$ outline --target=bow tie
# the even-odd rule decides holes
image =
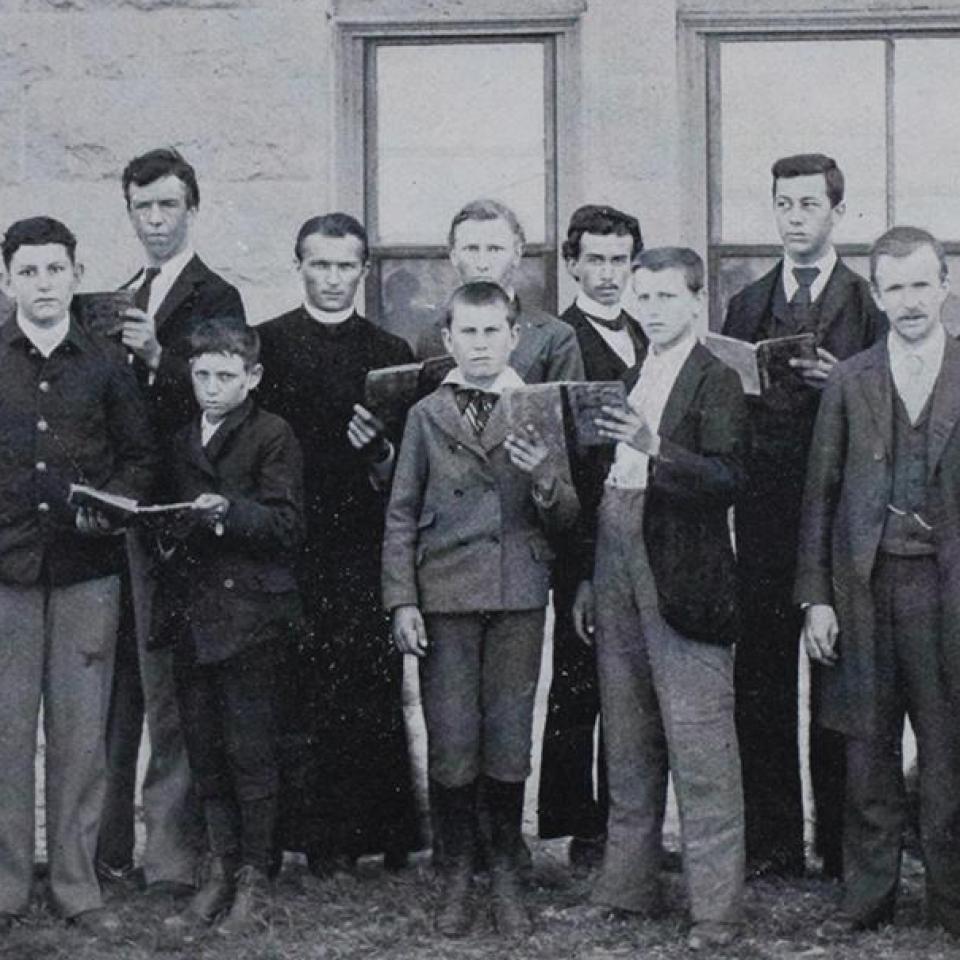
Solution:
[[[600,318],[589,314],[585,314],[590,322],[594,323],[614,332],[618,332],[625,329],[625,320],[622,312],[618,317],[611,319]]]

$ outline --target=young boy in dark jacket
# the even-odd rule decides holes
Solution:
[[[493,917],[500,933],[526,933],[530,925],[516,882],[524,783],[529,773],[533,703],[538,678],[552,556],[542,527],[572,524],[579,508],[571,484],[562,478],[542,439],[532,430],[525,438],[509,434],[499,392],[525,384],[507,362],[519,336],[507,294],[491,281],[476,281],[460,287],[450,299],[443,342],[458,364],[438,389],[411,409],[397,463],[383,546],[384,607],[392,611],[394,640],[401,651],[420,657],[421,691],[428,735],[431,794],[445,855],[444,897],[437,915],[437,929],[449,937],[469,932],[477,788],[481,777],[491,820]]]
[[[259,409],[249,395],[261,378],[258,334],[235,320],[208,320],[191,337],[190,371],[200,414],[174,437],[172,466],[176,499],[193,503],[193,521],[169,550],[160,545],[167,559],[158,636],[176,638],[175,669],[178,697],[191,767],[202,800],[212,860],[210,876],[182,913],[168,920],[171,926],[210,921],[230,909],[218,930],[227,935],[245,932],[265,920],[277,800],[275,681],[280,648],[299,616],[299,601],[293,568],[303,535],[301,453],[291,429],[283,419]]]

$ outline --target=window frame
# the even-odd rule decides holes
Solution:
[[[547,169],[544,242],[527,244],[524,256],[543,258],[545,265],[544,308],[556,310],[559,280],[559,211],[572,208],[578,195],[580,90],[579,55],[581,16],[586,9],[586,0],[527,0],[521,15],[496,0],[473,0],[468,10],[454,0],[404,0],[402,12],[393,0],[341,0],[334,13],[337,57],[335,98],[337,142],[334,177],[335,193],[339,207],[362,216],[371,238],[371,266],[365,285],[366,314],[377,323],[382,260],[409,258],[442,259],[448,255],[444,237],[436,244],[381,244],[376,237],[376,165],[366,163],[369,151],[375,149],[376,126],[375,47],[384,44],[415,44],[536,42],[544,44],[545,121]]]
[[[707,253],[710,329],[719,329],[723,322],[719,273],[722,259],[782,256],[782,247],[777,244],[724,243],[721,236],[722,192],[720,49],[724,42],[879,40],[885,43],[886,225],[896,223],[894,120],[894,44],[897,39],[960,37],[960,11],[930,9],[894,11],[813,11],[784,7],[755,13],[729,12],[691,7],[678,12],[679,59],[686,95],[683,109],[688,132],[682,162],[683,182],[691,186],[685,191],[681,230],[690,243]],[[837,244],[840,256],[868,256],[871,244],[860,242]],[[944,241],[947,254],[960,254],[960,239]]]

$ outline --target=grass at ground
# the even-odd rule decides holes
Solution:
[[[590,880],[572,876],[565,864],[563,843],[554,841],[536,844],[534,878],[527,897],[536,922],[536,934],[525,941],[504,941],[494,934],[487,915],[479,909],[473,936],[461,941],[439,940],[432,931],[432,911],[439,887],[427,860],[419,856],[410,868],[392,876],[374,862],[364,863],[356,872],[318,881],[296,863],[287,863],[276,888],[274,919],[269,929],[241,941],[224,941],[211,930],[188,942],[165,935],[162,919],[175,909],[171,899],[137,894],[113,903],[124,920],[123,934],[111,941],[95,940],[64,926],[45,906],[41,888],[27,922],[0,936],[0,958],[7,960],[317,960],[565,960],[678,960],[691,956],[684,946],[685,927],[682,881],[678,875],[665,876],[670,915],[662,921],[610,921],[588,906]],[[710,956],[753,960],[820,960],[960,960],[960,944],[940,932],[922,927],[922,880],[916,863],[909,860],[896,925],[840,943],[821,943],[816,936],[816,926],[831,913],[839,891],[836,885],[815,879],[793,882],[760,881],[747,887],[747,935],[730,948]]]

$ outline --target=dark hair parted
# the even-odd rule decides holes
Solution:
[[[447,328],[451,326],[455,308],[459,306],[469,306],[480,307],[497,306],[502,307],[506,312],[509,325],[513,328],[517,321],[517,312],[515,306],[508,295],[500,285],[492,281],[484,280],[475,280],[464,284],[458,287],[449,298],[444,317],[444,323]]]
[[[948,266],[945,251],[941,242],[925,229],[904,225],[891,227],[875,241],[870,252],[870,280],[876,286],[876,271],[880,256],[887,256],[899,259],[905,258],[924,246],[929,246],[938,257],[941,281],[948,277]]]
[[[125,200],[128,208],[130,204],[130,185],[142,187],[168,176],[176,176],[186,187],[186,201],[188,209],[196,209],[199,205],[199,189],[195,170],[174,147],[165,147],[155,149],[136,157],[129,162],[122,173],[122,186]]]
[[[237,317],[228,316],[207,319],[200,323],[191,334],[189,338],[189,358],[193,358],[205,354],[219,354],[240,356],[248,370],[259,362],[260,350],[260,339],[256,330]]]
[[[482,198],[469,202],[458,211],[452,219],[448,235],[448,249],[453,249],[455,240],[456,229],[461,223],[469,221],[488,221],[500,219],[506,222],[514,236],[516,243],[522,247],[526,241],[524,230],[513,210],[497,200]]]
[[[577,209],[571,217],[568,228],[567,236],[562,245],[562,254],[565,260],[578,260],[581,252],[581,240],[584,233],[605,236],[609,235],[630,236],[633,241],[631,257],[635,258],[643,249],[643,241],[638,219],[612,207],[604,205],[584,205]]]
[[[295,256],[298,262],[302,260],[302,245],[309,236],[316,235],[338,238],[353,236],[360,242],[363,264],[369,260],[369,248],[367,234],[362,224],[352,216],[341,212],[335,212],[309,218],[300,228],[295,243]]]
[[[794,155],[778,159],[771,167],[772,181],[772,194],[776,196],[777,180],[821,174],[824,176],[827,195],[832,208],[836,206],[844,200],[845,182],[843,174],[834,159],[822,154],[813,153]]]
[[[16,251],[23,246],[37,246],[51,244],[59,244],[64,246],[71,263],[75,262],[76,237],[65,224],[55,219],[44,216],[40,216],[16,221],[7,229],[0,245],[4,266],[8,269]]]
[[[668,269],[680,269],[683,273],[687,288],[693,293],[698,294],[704,287],[704,264],[700,256],[693,249],[685,247],[664,246],[646,249],[634,260],[633,270],[645,269],[656,272]]]

